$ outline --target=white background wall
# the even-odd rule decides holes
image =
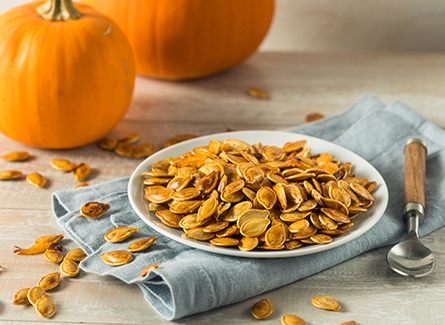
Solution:
[[[299,0],[276,0],[276,12],[271,30],[259,50],[266,51],[445,51],[445,0]],[[0,13],[14,6],[29,2],[29,0],[0,0]]]

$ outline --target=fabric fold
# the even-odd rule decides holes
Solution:
[[[405,226],[402,221],[404,156],[403,151],[406,140],[411,137],[422,137],[428,144],[426,195],[426,218],[418,233],[423,236],[445,225],[441,213],[445,207],[445,200],[439,200],[438,193],[445,193],[445,131],[425,119],[400,102],[385,105],[370,94],[366,94],[347,110],[332,117],[286,130],[316,137],[338,144],[356,153],[368,161],[381,173],[389,189],[389,204],[383,216],[375,226],[361,236],[346,244],[326,251],[306,256],[272,259],[257,259],[218,255],[185,246],[158,233],[143,222],[131,208],[127,195],[128,178],[123,178],[92,186],[55,192],[53,196],[53,211],[61,228],[87,252],[88,256],[80,265],[84,271],[104,275],[112,275],[127,283],[136,284],[141,288],[148,303],[166,319],[171,320],[241,301],[251,297],[285,285],[319,272],[370,250],[399,242],[405,235]],[[131,225],[142,229],[133,237],[159,236],[149,251],[144,253],[136,253],[132,262],[118,268],[105,265],[100,258],[101,253],[110,250],[125,249],[128,243],[108,243],[102,237],[106,230],[119,225]],[[109,213],[93,223],[80,215],[79,208],[87,201],[99,201],[113,206]],[[139,273],[145,266],[158,262],[159,268],[152,270],[146,277],[140,277]]]

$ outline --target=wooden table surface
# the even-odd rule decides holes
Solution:
[[[258,53],[238,67],[222,74],[201,80],[175,83],[138,77],[132,105],[124,118],[111,134],[120,138],[130,133],[139,133],[143,142],[154,142],[159,149],[166,140],[178,134],[203,135],[230,130],[275,129],[290,127],[303,123],[307,114],[317,112],[327,116],[342,112],[366,92],[374,94],[385,102],[400,100],[441,127],[445,127],[445,54],[387,54],[383,53],[361,54],[296,54]],[[145,301],[141,292],[135,285],[127,285],[114,278],[82,273],[78,277],[65,279],[51,294],[58,308],[56,315],[48,320],[37,315],[32,308],[12,305],[13,294],[19,289],[34,285],[41,276],[57,270],[57,266],[45,260],[41,255],[25,256],[13,254],[14,245],[29,247],[38,236],[60,232],[51,211],[51,192],[74,187],[77,183],[71,175],[59,172],[50,167],[49,162],[52,158],[61,157],[76,162],[88,162],[93,170],[88,182],[93,184],[129,175],[141,160],[124,158],[98,148],[95,144],[71,150],[45,150],[27,147],[0,135],[0,154],[22,150],[30,152],[32,156],[29,161],[19,163],[0,160],[0,169],[20,169],[24,174],[37,171],[49,179],[44,189],[31,186],[24,180],[0,182],[0,324],[25,324],[42,323],[67,324],[168,324]],[[239,303],[175,321],[176,324],[278,324],[283,313],[294,313],[301,316],[310,324],[340,324],[345,321],[354,320],[361,324],[445,324],[445,311],[443,307],[445,288],[445,229],[440,229],[421,240],[436,253],[438,268],[427,277],[416,279],[402,277],[390,271],[385,261],[388,247],[372,251],[300,281]],[[310,299],[317,294],[329,294],[334,296],[344,305],[342,311],[337,313],[318,310],[311,306]],[[255,320],[250,314],[251,304],[264,297],[273,302],[275,310],[271,317],[262,321]],[[248,96],[246,92],[251,87],[263,88],[271,95],[270,100],[261,100]],[[64,251],[77,246],[69,239],[63,239]]]

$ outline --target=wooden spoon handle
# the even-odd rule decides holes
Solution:
[[[414,138],[407,141],[405,148],[405,163],[404,186],[404,204],[413,203],[421,204],[424,209],[425,207],[425,188],[426,166],[426,143],[420,139]]]

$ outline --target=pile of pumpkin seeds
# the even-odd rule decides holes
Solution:
[[[352,163],[340,161],[328,153],[313,154],[306,140],[285,143],[283,147],[263,145],[259,143],[252,145],[238,139],[229,139],[224,141],[212,140],[205,146],[197,147],[179,157],[174,157],[153,163],[150,170],[143,173],[144,181],[144,195],[149,203],[149,209],[166,225],[184,230],[184,238],[207,241],[216,246],[234,246],[245,252],[254,249],[269,250],[295,249],[307,245],[330,243],[335,236],[346,234],[348,228],[352,227],[354,218],[368,209],[375,202],[371,192],[376,185],[375,181],[359,177],[352,172]]]

